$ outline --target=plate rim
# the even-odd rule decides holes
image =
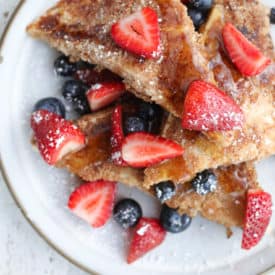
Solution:
[[[72,264],[85,272],[89,273],[93,275],[100,275],[96,271],[89,268],[83,265],[76,260],[69,256],[64,250],[60,248],[54,243],[44,234],[42,229],[33,221],[28,217],[27,212],[23,205],[20,202],[13,188],[7,172],[6,171],[4,163],[2,160],[1,151],[0,153],[0,170],[2,175],[3,181],[6,185],[16,205],[19,209],[25,219],[31,226],[42,240],[43,240],[61,256]],[[14,21],[22,8],[26,2],[26,0],[19,0],[18,4],[17,4],[12,13],[6,25],[0,38],[0,53],[5,44],[6,38],[8,33],[12,27]]]

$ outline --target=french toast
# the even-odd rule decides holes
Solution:
[[[244,164],[234,165],[227,167],[222,167],[214,171],[218,179],[218,187],[216,191],[208,195],[202,196],[194,192],[190,187],[190,183],[181,184],[177,186],[176,193],[174,197],[166,202],[170,207],[175,208],[181,213],[185,213],[193,217],[199,214],[210,220],[229,227],[235,226],[242,227],[244,222],[245,203],[246,191],[250,188],[254,188],[258,187],[256,172],[252,163],[242,163]],[[88,142],[85,148],[77,152],[66,155],[56,166],[65,168],[77,175],[85,181],[92,181],[102,179],[121,182],[129,186],[137,187],[146,193],[154,194],[153,189],[148,189],[143,186],[143,182],[144,170],[119,166],[114,164],[111,159],[110,140],[110,136],[111,114],[112,108],[108,109],[84,116],[78,119],[76,123],[88,138]]]
[[[196,33],[190,19],[187,14],[186,7],[176,0],[166,1],[129,1],[125,2],[117,1],[85,1],[61,1],[43,16],[29,26],[27,30],[33,36],[48,42],[52,46],[77,59],[81,59],[107,68],[120,75],[133,93],[147,101],[155,101],[176,116],[181,116],[184,95],[183,91],[193,79],[201,79],[215,83],[219,87],[225,90],[241,107],[245,116],[245,124],[242,130],[204,133],[181,130],[180,119],[170,116],[167,125],[173,129],[167,129],[165,136],[181,143],[185,148],[184,158],[177,158],[146,169],[145,174],[145,186],[148,188],[157,182],[168,180],[178,183],[188,181],[197,173],[205,169],[234,164],[250,160],[256,160],[275,153],[275,123],[274,110],[275,65],[271,65],[259,76],[251,78],[243,78],[227,58],[219,42],[219,34],[225,21],[234,22],[263,52],[274,60],[274,54],[269,29],[267,11],[257,0],[245,5],[239,0],[227,1],[216,1],[216,6],[213,10],[214,14],[205,27],[204,35]],[[109,35],[110,26],[119,19],[125,17],[141,7],[148,5],[158,12],[160,23],[162,55],[159,60],[144,59],[130,54],[116,46]]]

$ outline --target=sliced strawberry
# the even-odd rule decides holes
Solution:
[[[68,206],[74,214],[81,218],[87,222],[93,227],[100,227],[106,224],[111,216],[113,208],[116,190],[116,183],[108,181],[100,180],[98,181],[86,183],[78,187],[70,196],[68,202]]]
[[[48,164],[53,165],[58,161],[64,156],[72,151],[76,151],[80,149],[84,146],[85,142],[85,137],[81,130],[76,127],[72,122],[64,119],[60,116],[54,113],[50,112],[46,110],[38,110],[32,114],[31,119],[31,126],[34,132],[34,137],[37,143],[39,151],[44,159]]]
[[[258,244],[262,238],[269,224],[271,218],[272,212],[272,199],[270,194],[260,189],[249,189],[247,195],[246,211],[245,218],[245,222],[243,234],[242,239],[242,248],[247,250]]]
[[[94,85],[88,90],[86,94],[91,110],[94,111],[98,110],[108,105],[114,101],[119,97],[125,92],[125,87],[123,83],[121,82],[106,82],[104,83],[98,83]]]
[[[184,104],[182,122],[182,127],[185,129],[200,131],[216,131],[240,129],[243,125],[244,117],[243,113],[239,106],[227,95],[212,84],[199,80],[192,82],[188,89],[185,99]]]
[[[180,145],[171,140],[169,140],[159,136],[155,136],[147,133],[140,132],[136,132],[127,136],[124,140],[122,147],[122,157],[125,162],[130,166],[135,167],[147,167],[153,164],[158,163],[164,160],[183,155],[184,149]]]
[[[239,31],[230,23],[226,23],[222,31],[223,42],[226,49],[231,60],[241,73],[242,75],[247,76],[254,76],[262,72],[271,62],[271,60],[263,55],[259,49],[254,45]]]
[[[116,44],[122,48],[128,51],[141,56],[148,58],[155,58],[159,56],[160,32],[157,13],[150,7],[146,7],[141,10],[134,13],[127,17],[122,19],[113,25],[111,29],[111,35]]]
[[[112,134],[111,139],[112,155],[112,159],[115,164],[122,166],[127,166],[126,162],[122,159],[121,152],[122,144],[124,139],[124,135],[122,125],[122,107],[123,106],[119,105],[114,110],[112,114]]]
[[[166,232],[160,224],[158,220],[153,218],[141,218],[138,223],[135,229],[133,237],[130,244],[130,247],[127,258],[127,263],[129,264],[141,257],[148,252],[161,244],[165,238]]]

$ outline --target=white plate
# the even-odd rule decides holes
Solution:
[[[46,96],[60,94],[60,90],[63,80],[55,76],[52,65],[57,53],[46,45],[28,37],[25,32],[26,25],[36,16],[42,13],[46,7],[52,5],[54,1],[41,1],[29,0],[21,8],[13,22],[5,39],[2,50],[3,62],[0,67],[1,91],[1,106],[0,110],[1,126],[1,156],[7,180],[14,196],[30,221],[43,236],[48,241],[64,255],[86,269],[103,274],[186,274],[254,274],[263,270],[275,263],[275,216],[268,231],[260,245],[250,251],[240,250],[241,230],[236,229],[232,238],[228,240],[223,227],[200,218],[195,218],[190,229],[181,234],[168,234],[167,238],[163,244],[140,260],[130,266],[125,263],[125,256],[127,248],[128,235],[112,221],[105,227],[101,229],[93,229],[71,214],[66,207],[68,196],[73,189],[76,182],[75,178],[65,172],[47,166],[33,150],[30,145],[30,136],[29,117],[34,103],[39,99]],[[159,206],[157,202],[136,190],[120,186],[119,196],[133,197],[140,202],[146,216],[158,216]],[[273,171],[275,166],[275,157],[262,162],[258,165],[259,179],[264,188],[275,196],[275,175]]]

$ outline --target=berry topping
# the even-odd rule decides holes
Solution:
[[[111,29],[111,35],[116,44],[122,48],[132,53],[148,58],[155,58],[159,56],[160,33],[157,14],[154,10],[149,7],[146,7],[141,10],[134,13],[125,18],[122,19],[113,25]]]
[[[272,7],[270,11],[270,22],[273,24],[275,24],[275,7]]]
[[[173,158],[179,156],[183,155],[184,149],[180,145],[171,140],[169,140],[159,136],[155,136],[147,133],[140,132],[128,135],[124,140],[122,147],[122,157],[125,162],[129,165],[133,167],[147,167],[153,164],[158,163],[164,160]]]
[[[50,112],[46,110],[40,110],[33,113],[31,117],[31,126],[34,132],[34,137],[37,143],[39,151],[44,159],[48,164],[53,165],[60,160],[64,156],[72,151],[76,151],[80,149],[84,146],[85,142],[85,137],[83,133],[70,121],[66,120],[54,113]]]
[[[122,158],[121,153],[122,144],[124,139],[124,136],[122,126],[122,108],[119,104],[114,110],[112,114],[112,118],[111,120],[112,124],[111,129],[112,127],[111,145],[112,151],[112,159],[115,164],[125,166],[126,164]]]
[[[89,113],[90,113],[90,109],[89,104],[86,97],[86,93],[89,87],[80,81],[73,80],[69,80],[64,83],[62,90],[62,93],[65,100],[71,104],[73,108],[78,114],[83,115]]]
[[[70,196],[68,203],[68,207],[73,213],[87,222],[93,227],[96,228],[105,225],[111,216],[113,208],[116,190],[116,183],[102,180],[86,183],[78,187]]]
[[[40,100],[35,104],[33,112],[34,111],[43,110],[47,110],[50,112],[56,113],[58,115],[64,118],[65,118],[66,112],[65,107],[62,102],[58,99],[53,97],[47,97],[49,98],[44,98]]]
[[[55,60],[54,64],[54,68],[56,73],[61,76],[68,77],[66,76],[71,76],[75,73],[77,68],[75,63],[71,63],[69,60],[69,58],[63,55],[61,55]]]
[[[238,69],[242,75],[247,76],[254,76],[262,72],[271,62],[271,60],[263,55],[259,49],[254,45],[239,31],[230,23],[227,23],[222,30],[222,34],[224,45],[231,60]]]
[[[234,130],[239,129],[243,126],[244,117],[243,113],[239,106],[224,92],[212,84],[199,80],[193,81],[189,87],[185,98],[183,110],[182,127],[186,129],[200,131],[211,131]]]
[[[160,106],[157,105],[152,103],[142,102],[143,103],[139,104],[138,116],[143,118],[144,120],[148,122],[148,132],[155,134],[156,134],[159,132],[162,120],[163,112],[163,111]]]
[[[116,204],[114,208],[113,213],[114,218],[117,222],[119,224],[125,229],[135,226],[138,222],[142,215],[142,210],[140,206],[135,200],[131,199],[125,199],[121,200]]]
[[[135,261],[153,249],[158,246],[164,241],[166,234],[165,230],[162,227],[157,219],[151,218],[141,218],[138,223],[135,229],[133,237],[131,241],[129,250],[127,258],[127,263],[129,264]]]
[[[188,14],[192,20],[195,27],[195,30],[198,31],[201,25],[205,22],[206,18],[204,14],[201,10],[195,8],[191,8],[189,9],[188,10]]]
[[[140,117],[134,116],[128,116],[130,117],[126,117],[124,120],[123,126],[124,134],[127,135],[131,133],[138,132],[146,132],[148,129],[148,125],[147,121]]]
[[[207,11],[211,8],[213,4],[213,0],[188,0],[188,7],[200,10],[201,11]]]
[[[86,95],[90,106],[91,111],[96,111],[104,107],[105,107],[114,101],[119,97],[125,92],[125,87],[123,83],[119,82],[108,82],[104,83],[98,83],[92,86],[88,91]]]
[[[160,219],[160,223],[166,231],[173,233],[179,233],[183,231],[188,228],[191,223],[192,219],[192,218],[185,214],[181,215],[178,213],[176,209],[169,208],[167,205],[163,205],[161,210]]]
[[[269,224],[271,218],[272,212],[272,199],[270,194],[259,189],[250,189],[247,193],[246,211],[244,229],[242,239],[242,248],[247,250],[258,244],[262,238]]]
[[[197,193],[200,195],[205,195],[209,193],[209,192],[213,192],[216,190],[217,186],[217,178],[215,174],[211,171],[210,170],[206,170],[202,172],[197,174],[195,178],[191,181],[191,184],[196,193]]]
[[[164,181],[159,183],[154,186],[154,189],[156,196],[161,202],[162,203],[172,198],[175,194],[175,185],[170,181]]]

